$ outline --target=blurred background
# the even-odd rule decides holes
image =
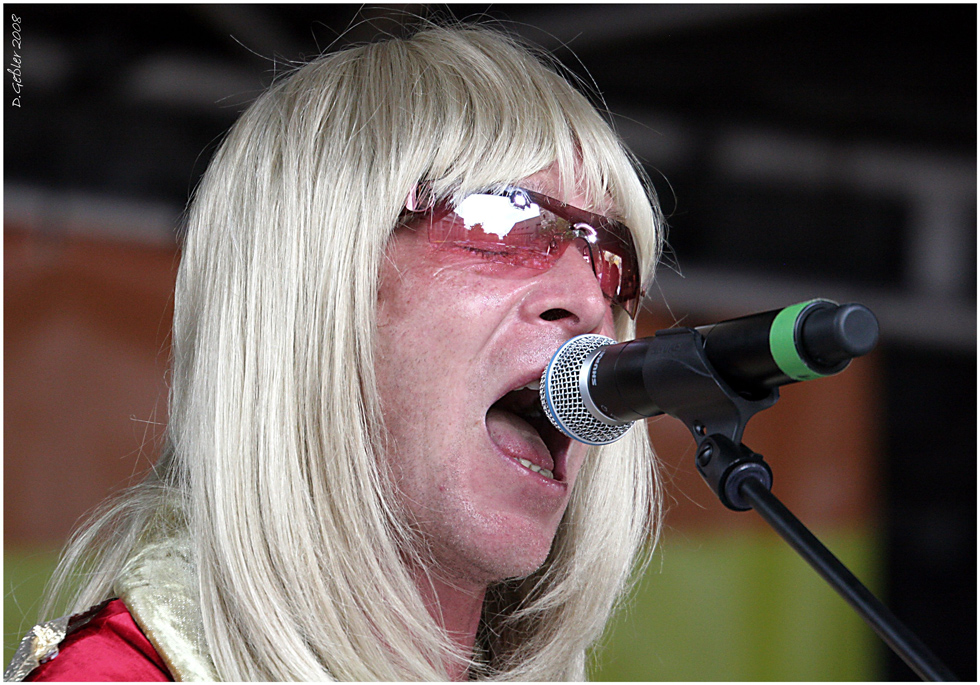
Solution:
[[[670,250],[640,317],[643,335],[673,325],[692,326],[818,297],[866,303],[881,320],[879,348],[837,377],[785,387],[779,404],[751,421],[744,442],[767,457],[775,473],[774,492],[964,680],[976,680],[976,129],[976,5],[392,5],[374,8],[350,5],[4,5],[4,64],[21,68],[20,107],[13,106],[13,72],[4,78],[4,658],[36,619],[38,597],[60,547],[79,518],[109,494],[140,478],[154,459],[165,422],[171,295],[179,254],[175,233],[187,198],[225,130],[278,73],[331,47],[373,39],[420,15],[492,20],[553,52],[587,84],[651,175],[670,222]],[[593,678],[608,680],[906,680],[915,678],[836,595],[753,512],[728,512],[711,494],[694,469],[694,441],[678,422],[664,418],[649,422],[666,478],[668,512],[659,553],[595,655]]]

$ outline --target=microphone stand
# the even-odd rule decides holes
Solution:
[[[721,499],[726,506],[735,510],[755,509],[763,519],[841,595],[878,635],[923,681],[957,681],[956,676],[805,527],[770,491],[771,481],[760,476],[758,466],[763,458],[742,444],[737,445],[721,435],[712,435],[703,441],[697,457],[699,469],[704,477],[705,469],[720,475],[717,482],[708,481],[714,491],[727,493]]]
[[[771,492],[772,472],[763,457],[742,444],[741,439],[746,423],[752,415],[773,405],[778,399],[778,388],[772,388],[766,396],[749,399],[731,390],[704,355],[702,335],[691,328],[676,328],[656,333],[671,353],[662,357],[656,372],[674,376],[691,374],[691,383],[665,383],[658,386],[656,404],[663,412],[681,420],[690,430],[698,445],[696,464],[698,471],[726,507],[736,511],[754,510],[842,596],[896,654],[924,681],[957,681],[957,677],[807,529]],[[687,389],[697,385],[696,395]]]

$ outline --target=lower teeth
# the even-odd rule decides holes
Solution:
[[[528,460],[522,459],[518,459],[519,463],[526,468],[536,473],[538,473],[550,479],[554,479],[554,475],[552,471],[547,469],[542,468],[532,463]]]

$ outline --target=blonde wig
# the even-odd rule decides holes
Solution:
[[[426,27],[407,38],[364,45],[323,56],[281,79],[242,115],[217,152],[191,202],[176,290],[169,444],[154,476],[77,537],[60,570],[62,578],[97,548],[96,567],[72,608],[79,611],[111,595],[111,581],[151,520],[166,509],[168,525],[190,533],[207,644],[219,676],[231,680],[446,680],[449,666],[468,664],[476,678],[540,681],[585,679],[587,650],[598,638],[636,568],[645,561],[656,533],[660,501],[654,459],[642,423],[616,444],[595,450],[586,461],[546,564],[529,577],[499,583],[489,588],[474,654],[461,654],[427,611],[406,565],[406,555],[423,558],[395,505],[383,467],[384,427],[376,396],[373,357],[379,266],[405,200],[416,184],[425,183],[441,198],[511,184],[556,162],[564,187],[578,189],[597,206],[610,205],[634,232],[647,284],[659,255],[663,220],[639,166],[594,107],[541,57],[503,34],[479,26]],[[634,323],[620,311],[616,326],[621,339],[634,337]]]

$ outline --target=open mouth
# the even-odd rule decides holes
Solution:
[[[507,393],[491,406],[487,413],[486,424],[491,438],[503,452],[529,470],[552,480],[563,481],[565,477],[565,458],[570,440],[551,425],[541,405],[537,381]]]

